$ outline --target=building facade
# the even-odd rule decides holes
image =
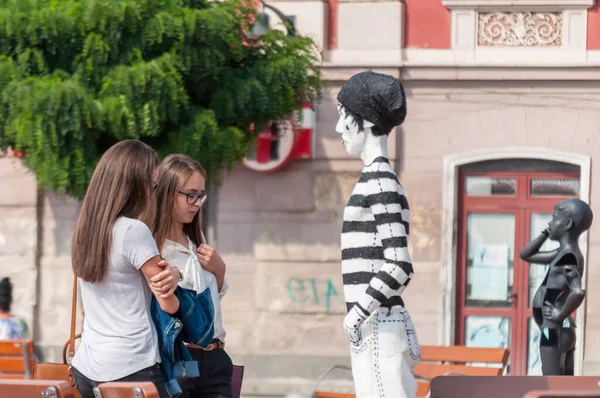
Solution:
[[[557,201],[574,196],[589,202],[595,213],[600,214],[595,198],[600,195],[600,166],[594,161],[600,154],[600,5],[593,0],[306,0],[281,0],[268,3],[294,18],[299,32],[313,36],[323,55],[324,95],[316,110],[309,154],[272,173],[258,172],[241,165],[227,175],[219,191],[208,203],[217,203],[215,244],[228,264],[229,292],[223,301],[228,350],[236,363],[245,364],[244,394],[250,396],[280,396],[293,392],[309,393],[322,374],[332,366],[349,364],[349,350],[342,326],[344,308],[340,264],[340,239],[342,212],[363,166],[361,160],[347,156],[336,132],[336,94],[350,75],[368,69],[395,75],[404,82],[408,99],[408,116],[404,125],[389,136],[390,156],[410,201],[412,213],[410,249],[416,274],[404,296],[422,344],[439,345],[503,346],[511,348],[510,375],[539,374],[538,332],[532,324],[530,302],[544,272],[543,266],[522,262],[517,253],[544,228]],[[16,310],[33,324],[35,341],[47,360],[56,360],[68,333],[71,286],[69,246],[79,203],[36,191],[35,181],[14,158],[1,159],[0,178],[6,188],[0,194],[0,272],[15,279]],[[600,267],[600,221],[580,241],[586,257],[586,300],[576,315],[578,339],[576,365],[577,374],[600,374],[600,347],[592,342],[600,332]],[[349,372],[341,370],[331,374],[328,385],[341,391],[351,388]]]

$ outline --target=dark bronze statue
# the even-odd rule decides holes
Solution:
[[[593,214],[588,204],[578,199],[569,199],[557,204],[554,210],[552,219],[545,230],[522,250],[520,257],[527,262],[541,264],[549,264],[546,276],[535,294],[532,305],[533,317],[541,331],[540,354],[543,375],[574,375],[574,354],[576,342],[575,324],[571,316],[582,303],[585,297],[585,292],[582,279],[584,271],[583,255],[578,244],[578,237],[589,228],[593,219]],[[538,251],[548,238],[559,242],[559,248],[551,251],[543,252]]]

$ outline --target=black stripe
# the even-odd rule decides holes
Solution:
[[[371,280],[376,274],[372,272],[354,272],[350,273],[343,273],[343,285],[349,285],[368,284]]]
[[[400,223],[405,226],[406,236],[410,236],[410,227],[409,222],[402,219],[400,213],[383,213],[374,215],[376,224],[378,225],[390,223]]]
[[[370,312],[365,309],[358,303],[356,303],[356,307],[362,312],[365,317],[368,317],[370,314]]]
[[[382,239],[382,246],[385,248],[403,248],[407,247],[407,240],[405,236],[400,236],[402,237],[395,237],[384,239]]]
[[[342,250],[342,260],[363,259],[375,260],[384,259],[383,251],[383,247],[360,247],[358,248],[350,248]]]
[[[405,305],[402,298],[399,296],[392,296],[385,302],[386,303],[381,305],[381,308],[391,308],[395,306],[399,306],[404,307]],[[347,311],[350,311],[354,306],[358,304],[357,302],[347,302],[346,305]]]
[[[401,284],[395,279],[392,276],[385,272],[380,271],[376,276],[376,278],[380,279],[380,280],[393,290],[398,290],[401,286]]]
[[[374,214],[375,221],[379,224],[388,223],[403,223],[404,221],[401,213],[382,213],[378,214]]]
[[[371,286],[368,286],[365,292],[376,300],[383,304],[387,301],[387,297],[382,293]]]
[[[401,261],[397,261],[386,259],[385,260],[386,262],[394,264],[400,267],[406,274],[409,277],[414,273],[412,264],[409,262]]]
[[[394,306],[398,306],[399,305],[403,307],[405,306],[402,298],[400,297],[402,296],[391,296],[386,302],[384,306],[388,308],[390,308]]]
[[[373,205],[376,204],[400,204],[401,208],[407,210],[409,209],[409,205],[406,196],[396,191],[385,191],[383,192],[375,193],[368,196],[368,202]]]
[[[342,228],[342,233],[353,232],[360,232],[377,233],[377,223],[374,221],[344,221]]]
[[[381,157],[377,157],[373,162],[374,163],[385,163],[389,164],[389,160],[387,158],[380,156]]]
[[[374,172],[364,172],[360,175],[359,182],[363,183],[371,180],[378,179],[390,179],[395,180],[399,185],[399,182],[395,173],[387,171],[376,171]]]
[[[359,207],[364,208],[369,208],[370,206],[366,196],[357,194],[353,194],[350,198],[348,203],[347,206]]]

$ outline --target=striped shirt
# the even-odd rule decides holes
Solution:
[[[409,206],[403,190],[392,167],[385,157],[377,157],[373,163],[365,167],[344,211],[342,235],[341,237],[343,281],[345,298],[348,312],[354,305],[367,317],[379,307],[405,306],[400,296],[413,276],[413,269],[407,245],[409,234]]]

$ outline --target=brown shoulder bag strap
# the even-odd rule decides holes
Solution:
[[[74,275],[73,287],[72,302],[71,322],[70,331],[70,336],[68,340],[63,348],[63,363],[68,364],[70,360],[71,360],[75,353],[75,338],[81,337],[75,334],[76,328],[77,297],[77,285],[78,281],[76,275]],[[68,349],[68,358],[67,355],[67,347]]]
[[[73,358],[75,351],[75,339],[76,323],[77,301],[77,285],[78,281],[76,275],[74,275],[73,289],[72,302],[71,325],[70,331],[69,350],[69,358]]]

